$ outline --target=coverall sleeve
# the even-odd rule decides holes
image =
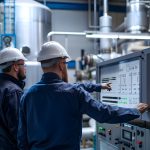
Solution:
[[[5,113],[5,117],[9,131],[11,134],[11,135],[14,139],[16,142],[17,136],[18,123],[18,119],[19,105],[22,94],[22,92],[20,91],[15,91],[11,93],[10,92],[7,96],[6,94],[4,107]]]
[[[86,91],[91,93],[94,92],[101,92],[101,85],[100,84],[96,84],[88,82],[84,83],[76,83],[74,84],[78,87],[76,88],[81,87]]]
[[[18,142],[18,146],[19,150],[29,150],[27,138],[27,132],[26,121],[25,116],[23,103],[24,99],[24,98],[23,96],[20,103],[19,116],[19,120],[18,131],[17,138]]]
[[[94,100],[92,96],[87,92],[84,89],[80,88],[79,90],[78,88],[79,95],[80,111],[82,114],[86,114],[93,118],[100,123],[112,123],[110,124],[118,123],[122,123],[130,121],[139,117],[140,117],[140,112],[135,108],[127,108],[119,107],[115,106],[107,105],[97,100]]]

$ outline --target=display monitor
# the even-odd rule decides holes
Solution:
[[[112,105],[116,105],[121,107],[132,108],[136,107],[136,106],[140,101],[140,79],[141,75],[140,70],[140,60],[138,59],[134,59],[132,60],[122,61],[112,64],[106,66],[102,66],[101,68],[100,83],[108,83],[108,82],[112,83],[112,90],[110,91],[103,90],[101,91],[100,100],[104,103]]]

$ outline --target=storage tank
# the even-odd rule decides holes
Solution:
[[[47,7],[35,1],[31,0],[15,0],[15,6],[14,3],[9,1],[5,1],[5,3],[1,3],[0,8],[0,15],[1,13],[0,21],[2,25],[1,28],[1,33],[6,37],[5,40],[7,43],[9,39],[8,36],[12,38],[13,43],[12,41],[11,47],[12,46],[16,45],[16,48],[20,49],[28,60],[26,63],[27,67],[26,69],[27,74],[25,90],[32,86],[32,85],[40,80],[42,73],[42,71],[40,65],[36,60],[38,52],[39,52],[40,48],[43,43],[47,42],[47,35],[51,30],[51,10]],[[13,38],[14,38],[13,34],[16,35],[16,42],[15,44]],[[8,45],[6,45],[6,43],[1,47],[3,48]],[[14,23],[15,21],[15,25],[14,27]],[[5,10],[4,8],[5,5]],[[15,13],[15,18],[14,16]],[[9,42],[8,44],[9,47]]]
[[[22,51],[27,54],[26,55],[27,59],[31,61],[36,60],[37,54],[42,44],[47,41],[47,35],[51,30],[51,10],[47,7],[39,3],[32,0],[16,0],[16,15],[15,20],[16,32],[15,30],[16,36],[16,47],[18,48],[22,48]]]
[[[39,3],[32,0],[16,0],[15,8],[16,10],[15,20],[15,24],[16,28],[15,27],[16,39],[16,47],[20,49],[21,48],[26,57],[26,58],[30,61],[26,62],[27,66],[26,70],[27,70],[26,76],[27,74],[25,90],[26,89],[27,89],[40,80],[42,73],[41,66],[40,68],[40,63],[36,62],[37,55],[39,51],[42,44],[47,41],[47,35],[51,30],[51,10],[47,7]]]

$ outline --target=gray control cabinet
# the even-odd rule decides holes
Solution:
[[[99,100],[106,104],[124,107],[132,108],[136,107],[137,104],[141,102],[150,104],[150,49],[146,49],[138,52],[133,53],[117,58],[102,62],[97,65],[97,83],[105,83],[109,82],[112,83],[112,91],[106,91],[104,90],[97,96]],[[148,144],[147,138],[150,138],[150,112],[146,112],[139,117],[139,122],[144,122],[144,125],[138,127],[138,122],[136,125],[126,124],[117,125],[105,124],[101,124],[97,123],[97,150],[117,149],[120,150],[149,150],[150,146]]]

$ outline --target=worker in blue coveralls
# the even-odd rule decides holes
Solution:
[[[57,42],[51,41],[46,43],[42,46],[41,50],[38,55],[37,61],[41,62],[41,66],[44,73],[41,79],[41,81],[31,87],[23,96],[21,101],[20,110],[19,122],[18,135],[18,145],[20,150],[79,150],[82,130],[82,115],[86,114],[93,118],[97,121],[101,123],[120,123],[127,122],[134,119],[139,117],[141,113],[142,113],[148,109],[148,105],[141,103],[135,108],[131,109],[114,106],[107,105],[100,102],[94,99],[89,93],[94,91],[99,92],[103,89],[107,89],[110,90],[111,88],[110,84],[106,84],[102,86],[98,84],[72,84],[68,83],[67,69],[66,64],[67,59],[70,58],[67,52],[64,47]]]
[[[26,70],[24,66],[26,58],[23,55],[18,49],[10,47],[7,47],[0,51],[0,67],[1,71],[0,76],[0,150],[17,150],[17,139],[18,121],[19,105],[21,97],[23,93],[24,83],[23,79],[27,78],[26,77]]]

